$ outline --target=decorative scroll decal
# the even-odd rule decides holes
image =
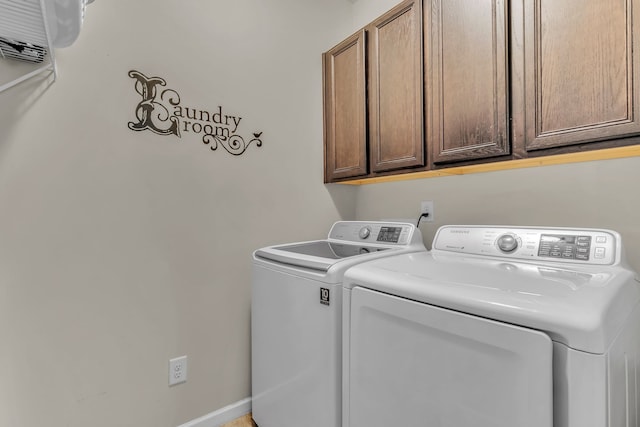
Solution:
[[[147,77],[139,71],[131,70],[127,75],[136,80],[135,90],[143,98],[138,104],[135,111],[137,122],[129,122],[128,126],[130,130],[139,131],[149,130],[160,135],[174,135],[180,138],[184,135],[190,133],[201,135],[202,142],[215,152],[220,145],[230,154],[237,156],[243,154],[253,142],[258,147],[262,147],[261,132],[254,132],[251,139],[247,141],[236,133],[243,117],[226,114],[221,105],[214,110],[200,109],[182,106],[180,96],[175,90],[161,87],[166,86],[166,81],[159,77]]]

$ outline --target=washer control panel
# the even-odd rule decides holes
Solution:
[[[403,246],[411,243],[419,237],[416,227],[412,224],[406,223],[379,222],[342,221],[334,224],[328,236],[330,240],[339,240],[349,242],[364,242],[372,244],[397,245]]]
[[[433,243],[433,249],[467,254],[495,256],[525,260],[551,261],[601,265],[609,265],[618,262],[620,242],[620,235],[612,230],[555,228],[505,227],[477,226],[444,226],[439,229]]]

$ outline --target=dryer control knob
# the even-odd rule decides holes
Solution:
[[[497,241],[497,245],[500,250],[505,253],[510,253],[514,251],[518,248],[518,241],[515,235],[509,234],[504,234],[499,237]]]
[[[371,227],[369,226],[364,226],[366,227],[362,227],[359,232],[359,237],[362,239],[367,239],[370,235],[371,231]]]

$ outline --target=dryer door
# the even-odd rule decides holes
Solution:
[[[392,426],[417,427],[552,427],[552,342],[548,336],[539,332],[416,302],[361,288],[355,288],[352,293],[348,365],[348,396],[345,400],[350,406],[349,427],[387,427]]]

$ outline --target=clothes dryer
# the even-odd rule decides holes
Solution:
[[[351,267],[362,262],[402,253],[426,251],[420,231],[410,223],[340,221],[333,225],[326,239],[267,247],[254,251],[253,260],[252,306],[252,415],[259,427],[341,427],[341,347],[342,283],[344,272]]]
[[[438,229],[431,252],[400,255],[360,264],[346,272],[343,293],[343,427],[451,427],[638,427],[640,402],[640,294],[637,276],[624,262],[621,236],[612,230],[477,226],[448,226]]]

